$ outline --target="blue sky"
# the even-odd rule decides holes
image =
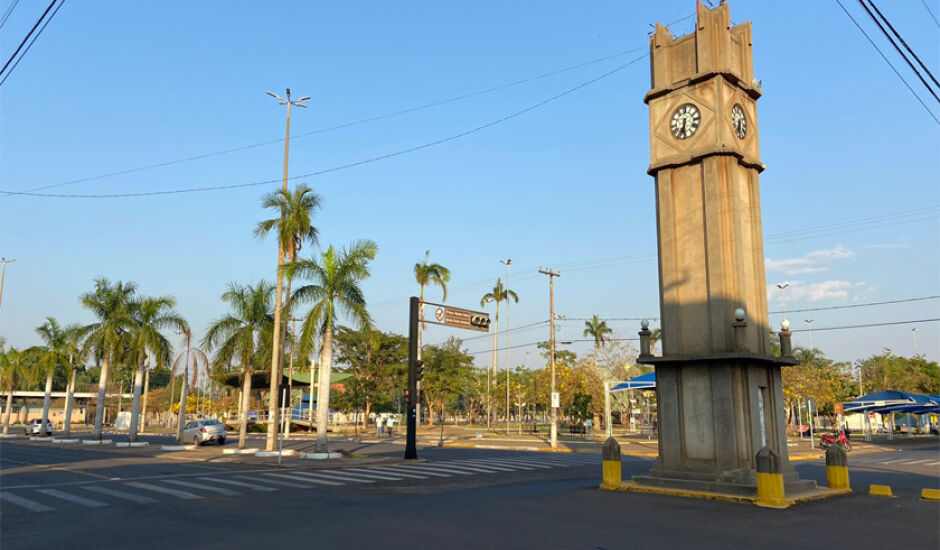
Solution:
[[[695,1],[654,2],[417,2],[297,3],[67,2],[0,91],[0,190],[21,191],[271,141],[266,145],[204,159],[50,188],[39,192],[73,194],[134,193],[279,180],[282,168],[284,111],[265,92],[312,96],[308,109],[293,111],[290,175],[308,174],[393,153],[466,132],[531,107],[646,54],[651,22],[672,22],[675,35],[691,32]],[[314,187],[325,202],[315,219],[324,246],[370,237],[381,247],[365,290],[378,328],[405,333],[408,297],[417,292],[411,269],[427,250],[453,273],[449,303],[472,308],[505,271],[498,259],[513,258],[510,283],[521,299],[511,310],[511,326],[539,323],[548,317],[548,284],[538,266],[557,269],[556,304],[563,340],[580,339],[584,319],[658,317],[654,184],[648,174],[648,113],[642,98],[649,87],[648,59],[644,59],[549,103],[461,138],[371,163],[296,180]],[[755,71],[765,93],[758,103],[764,171],[761,178],[768,285],[788,281],[786,309],[824,308],[940,295],[940,130],[835,2],[796,3],[731,1],[732,20],[753,22]],[[136,281],[144,294],[172,294],[198,334],[226,309],[219,299],[227,283],[273,279],[276,257],[273,242],[253,239],[262,195],[279,183],[230,190],[127,198],[0,197],[0,255],[17,259],[7,270],[0,316],[0,333],[15,347],[38,343],[33,330],[48,314],[64,322],[91,322],[77,301],[96,276]],[[907,323],[939,316],[938,299],[888,305],[791,313],[793,328],[802,329],[813,318],[813,344],[835,359],[850,361],[888,349],[912,355],[914,327],[920,353],[940,359],[940,323]],[[937,73],[939,30],[919,0],[880,5],[914,50]],[[0,36],[0,51],[6,59],[46,5],[38,0],[19,3]],[[846,5],[926,101],[933,101],[854,2]],[[440,105],[328,131],[319,131],[556,72],[550,76]],[[547,325],[512,334],[513,346],[547,339]],[[489,340],[468,341],[481,366],[489,364]],[[638,321],[610,321],[621,337],[635,337]],[[512,363],[536,360],[532,345],[512,350]],[[472,335],[431,328],[425,341]],[[886,322],[903,324],[847,330],[821,329]],[[772,312],[783,306],[776,290],[769,295]],[[810,335],[800,332],[795,343],[807,345]]]

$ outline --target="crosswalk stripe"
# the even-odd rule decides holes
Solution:
[[[190,500],[201,499],[202,497],[189,492],[140,482],[129,482],[124,485],[126,485],[146,490],[171,495],[186,500]]]
[[[307,483],[322,484],[322,485],[339,486],[344,485],[344,483],[313,479],[308,477],[276,473],[266,473],[262,475],[286,479],[291,479],[297,481],[302,481]]]
[[[308,489],[313,487],[312,485],[296,483],[291,483],[286,481],[267,478],[261,478],[242,476],[238,476],[239,479],[257,483],[264,483],[276,485],[284,487]]]
[[[465,461],[461,461],[456,463],[450,463],[449,466],[456,467],[471,469],[472,470],[482,468],[482,470],[476,470],[488,473],[493,473],[485,470],[504,471],[513,471],[521,468],[513,468],[502,466],[484,465],[476,465]]]
[[[238,486],[245,487],[255,491],[277,491],[277,489],[271,487],[239,481],[235,481],[230,479],[204,477],[199,479],[205,481],[221,483]]]
[[[220,494],[226,496],[239,496],[241,493],[228,489],[206,485],[201,483],[197,483],[189,481],[173,479],[167,479],[162,481],[164,482],[182,486],[195,488]]]
[[[930,461],[932,459],[923,459],[919,460],[909,461],[905,463],[903,463],[909,465],[925,463]]]
[[[395,473],[399,473],[399,471],[413,473],[417,473],[423,475],[429,475],[435,477],[451,477],[452,473],[443,473],[443,472],[427,470],[418,468],[419,465],[403,465],[401,466],[397,466],[382,468],[372,468],[374,469],[387,470]]]
[[[391,468],[372,467],[365,469],[371,472],[374,471],[381,472],[390,473],[397,476],[409,478],[420,479],[427,479],[427,472],[423,475],[419,475],[414,473],[406,473],[402,471],[396,471],[396,469]],[[447,474],[438,474],[439,477],[451,477]]]
[[[457,469],[441,464],[421,464],[415,465],[400,466],[403,468],[425,472],[435,472],[439,471],[444,472],[448,472],[452,474],[465,475],[474,475],[474,472],[461,469]]]
[[[54,489],[37,489],[37,492],[50,496],[82,505],[88,507],[96,508],[99,507],[105,507],[109,505],[103,502],[74,495]]]
[[[935,466],[940,465],[940,461],[935,461],[927,463],[927,465],[931,466]]]
[[[371,473],[359,470],[354,472],[343,469],[339,471],[335,470],[329,471],[330,473],[334,473],[345,476],[360,477],[385,481],[400,481],[404,478],[380,472]]]
[[[886,464],[891,464],[904,461],[906,459],[895,459],[897,460],[883,461],[879,463]]]
[[[141,504],[148,504],[156,502],[156,500],[146,497],[134,494],[98,486],[84,486],[83,489],[131,501]]]
[[[360,483],[374,483],[375,479],[366,479],[340,474],[334,474],[328,471],[324,472],[294,471],[294,474],[313,477],[319,479],[326,479],[330,480]]]
[[[510,462],[503,460],[495,461],[473,460],[469,460],[465,462],[473,465],[477,465],[485,467],[501,467],[510,468],[518,470],[527,470],[531,471],[536,469],[535,467],[528,465]]]
[[[0,499],[22,507],[34,512],[41,512],[54,511],[57,509],[19,496],[4,492],[0,492]]]
[[[514,459],[502,459],[498,461],[491,459],[480,459],[475,462],[507,462],[515,464],[521,464],[532,468],[543,469],[550,469],[556,467],[555,465],[545,463],[532,460]]]

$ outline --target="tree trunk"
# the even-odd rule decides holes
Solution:
[[[317,404],[317,437],[315,451],[319,453],[328,453],[328,439],[327,435],[329,408],[330,380],[331,376],[333,331],[332,327],[327,327],[321,346]]]
[[[241,412],[239,418],[239,433],[238,448],[242,450],[245,446],[247,429],[247,420],[250,403],[251,382],[252,372],[249,370],[244,373],[244,377],[241,394]]]
[[[148,363],[145,369],[145,377],[141,416],[143,420],[140,430],[142,434],[146,430],[149,388],[150,368],[149,362],[150,361],[148,356]]]
[[[285,256],[285,252],[279,238],[276,290],[273,334],[272,343],[272,358],[270,372],[269,413],[266,440],[266,450],[270,452],[276,449],[278,430],[278,397],[278,388],[280,381],[279,369],[280,361],[281,324],[283,284],[283,267]]]
[[[98,392],[94,422],[93,435],[93,440],[100,441],[102,438],[104,417],[105,401],[110,362],[109,354],[105,354],[102,363],[99,382],[98,383]]]
[[[77,370],[73,368],[71,370],[71,376],[67,387],[67,391],[65,409],[64,434],[66,436],[70,435],[73,404],[73,398],[75,381],[77,374]]]
[[[185,424],[186,418],[187,401],[188,397],[188,371],[189,355],[187,351],[186,364],[181,382],[181,391],[178,414],[177,417],[177,444],[183,444],[183,429]]]
[[[138,366],[135,372],[132,403],[131,419],[129,429],[129,442],[137,442],[138,431],[140,418],[140,410],[143,381],[143,373],[144,367],[142,358],[138,362]]]
[[[6,436],[9,432],[9,428],[12,412],[13,386],[13,381],[11,380],[7,395],[5,409],[5,413],[3,426],[2,433]]]
[[[51,403],[51,395],[53,379],[53,373],[51,370],[47,375],[45,386],[42,414],[42,423],[40,431],[40,436],[45,436],[45,428],[48,422],[49,416],[49,411]]]
[[[175,396],[175,392],[176,376],[171,369],[170,384],[170,390],[168,398],[167,423],[167,427],[170,427],[170,425],[172,414],[172,405],[174,404]]]

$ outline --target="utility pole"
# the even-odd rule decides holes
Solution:
[[[269,415],[266,442],[266,451],[273,451],[276,443],[278,428],[278,415],[281,353],[281,318],[283,283],[282,272],[285,254],[283,243],[278,234],[278,257],[273,337],[272,342],[272,357],[270,375]],[[290,88],[286,88],[286,99],[271,92],[266,93],[277,100],[279,105],[287,105],[286,129],[282,192],[287,193],[290,123],[291,106],[306,108],[302,102],[309,99],[309,96],[295,100],[291,100]],[[281,218],[282,222],[286,214],[282,208]]]
[[[5,271],[7,263],[12,263],[16,261],[15,259],[0,258],[0,263],[2,263],[2,271],[0,271],[0,303],[2,303],[2,297],[3,285],[5,277]]]
[[[190,349],[190,331],[176,333],[183,334],[186,341],[186,354],[185,358],[179,411],[178,412],[178,420],[176,440],[178,444],[183,445],[183,430],[186,416],[188,372]]]
[[[555,324],[554,301],[554,278],[561,275],[549,269],[539,269],[539,273],[543,274],[549,277],[550,285],[550,353],[551,385],[550,394],[551,416],[550,441],[552,450],[557,447],[557,404],[555,366]]]
[[[786,320],[786,310],[785,293],[785,289],[791,285],[788,281],[783,283],[779,283],[775,285],[781,292],[781,305],[783,320]]]
[[[510,289],[509,282],[510,271],[509,267],[514,261],[510,258],[506,260],[500,260],[506,267],[506,313],[506,354],[506,430],[507,436],[510,432],[510,367],[510,351],[509,347],[510,343],[509,339],[510,305],[511,300],[509,294]]]
[[[914,353],[915,357],[919,356],[919,352],[917,344],[916,335],[916,327],[912,327],[911,330],[913,343]]]

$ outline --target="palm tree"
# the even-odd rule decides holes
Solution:
[[[419,319],[423,319],[424,307],[423,299],[425,286],[432,285],[436,285],[441,287],[443,296],[441,301],[446,302],[447,294],[447,289],[446,285],[450,278],[450,273],[449,269],[437,263],[431,264],[428,263],[430,251],[428,250],[422,263],[416,263],[414,267],[415,280],[419,284],[420,290],[420,306]],[[424,327],[424,323],[419,324],[417,344],[417,359],[420,360],[422,356],[422,332]],[[417,415],[416,424],[420,426],[420,380],[418,386],[419,403],[417,409]],[[429,417],[429,423],[433,418],[433,414]]]
[[[129,442],[136,442],[139,428],[141,399],[145,359],[149,360],[148,356],[156,358],[157,365],[169,363],[172,347],[168,339],[162,334],[160,330],[173,329],[183,331],[189,331],[188,324],[173,308],[177,302],[170,295],[160,297],[144,297],[134,301],[131,305],[131,315],[134,323],[129,335],[132,353],[136,354],[132,408],[129,430]]]
[[[379,247],[369,239],[353,242],[349,248],[336,251],[332,245],[318,258],[303,259],[291,264],[287,268],[288,277],[299,275],[313,282],[297,289],[290,301],[299,303],[308,302],[314,303],[302,324],[299,351],[302,358],[309,357],[314,334],[321,333],[319,385],[317,400],[317,433],[316,452],[328,452],[327,428],[329,409],[329,399],[332,359],[333,332],[338,312],[343,312],[358,329],[370,326],[371,320],[366,309],[366,302],[359,283],[370,276],[368,262],[374,259]]]
[[[494,331],[494,343],[492,361],[492,372],[493,380],[495,380],[498,372],[498,332],[499,306],[500,302],[512,299],[518,303],[518,295],[513,291],[503,287],[501,280],[498,278],[496,285],[491,291],[483,296],[480,302],[481,307],[485,307],[488,302],[495,302]],[[490,415],[488,413],[488,423],[490,419]],[[492,410],[491,405],[488,409]],[[488,395],[489,393],[489,384],[488,386]]]
[[[657,343],[661,343],[662,337],[662,332],[661,328],[657,328],[651,331],[650,342],[650,353],[655,355],[655,348]]]
[[[133,320],[131,316],[130,308],[135,296],[137,285],[132,282],[125,283],[118,281],[113,284],[105,278],[96,278],[94,290],[83,294],[80,298],[80,303],[97,317],[98,321],[81,328],[78,333],[84,340],[82,354],[93,353],[95,358],[101,360],[101,369],[94,422],[93,439],[101,440],[102,434],[107,383],[111,361],[123,351],[127,332],[133,328]]]
[[[277,272],[273,340],[278,345],[272,346],[269,410],[269,421],[267,433],[266,448],[269,452],[274,450],[277,435],[278,417],[278,388],[283,360],[283,350],[286,333],[286,323],[282,324],[283,268],[286,253],[290,255],[290,261],[294,262],[305,238],[316,243],[318,232],[311,222],[311,213],[322,205],[320,197],[305,185],[298,185],[293,192],[283,189],[266,195],[262,201],[263,207],[279,210],[279,217],[260,221],[255,230],[255,236],[262,238],[275,228],[278,239],[278,265]],[[290,297],[290,279],[288,279],[287,297]]]
[[[606,321],[600,320],[598,316],[595,313],[590,321],[585,321],[585,328],[583,332],[583,336],[593,338],[594,342],[595,351],[599,350],[599,348],[609,340],[609,336],[613,333],[612,329],[608,327]]]
[[[67,335],[67,342],[69,373],[69,378],[66,393],[66,398],[64,428],[64,435],[69,436],[71,429],[71,422],[73,403],[73,397],[78,370],[75,365],[75,360],[83,365],[84,359],[81,348],[80,335],[81,326],[77,324],[72,324],[66,327]]]
[[[9,432],[9,428],[12,412],[12,401],[14,388],[18,380],[27,376],[26,367],[26,358],[23,352],[15,348],[10,347],[0,357],[0,369],[0,383],[7,391],[5,410],[2,433],[6,436]]]
[[[239,437],[238,448],[244,448],[247,429],[247,417],[250,401],[251,379],[255,369],[261,366],[266,351],[270,349],[271,336],[273,332],[274,320],[272,302],[274,287],[268,282],[260,281],[256,286],[248,287],[230,283],[228,289],[222,296],[223,301],[229,303],[232,311],[215,320],[209,327],[202,341],[202,346],[211,351],[215,350],[214,363],[230,365],[237,361],[241,371],[242,379],[241,412],[239,420]]]
[[[46,375],[43,404],[41,436],[45,434],[44,428],[48,422],[53,378],[57,371],[66,369],[69,365],[69,338],[68,329],[61,327],[54,317],[47,317],[45,322],[35,329],[44,345],[35,347],[28,350],[36,354],[37,373]]]

